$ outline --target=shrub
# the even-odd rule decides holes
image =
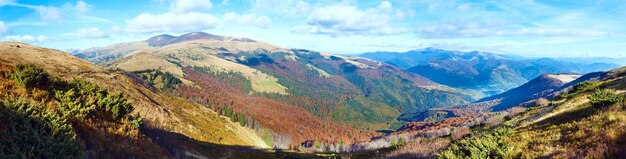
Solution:
[[[55,92],[55,98],[57,98],[56,107],[60,115],[65,118],[81,120],[85,119],[87,115],[92,113],[95,109],[95,106],[93,105],[93,101],[81,101],[81,96],[74,91],[74,89],[71,89],[67,91],[59,91]]]
[[[11,73],[11,78],[17,82],[15,83],[17,83],[27,88],[41,87],[47,85],[49,80],[49,75],[42,69],[32,64],[17,64],[14,68],[14,70],[12,74]]]
[[[622,101],[624,97],[621,95],[614,93],[611,91],[607,90],[603,90],[597,89],[594,93],[589,96],[588,97],[588,98],[593,105],[596,106],[606,106],[611,105],[615,103],[620,102]]]
[[[399,147],[405,145],[406,143],[405,139],[403,137],[399,137],[397,138],[391,139],[390,147]]]
[[[77,138],[75,133],[71,125],[67,123],[65,119],[43,108],[36,103],[31,103],[24,99],[4,99],[0,104],[0,132],[0,158],[84,158],[84,150]]]
[[[573,91],[576,93],[582,92],[593,89],[593,88],[599,84],[599,82],[591,81],[584,81],[586,82],[581,82],[577,84],[573,87]]]
[[[512,129],[508,128],[497,128],[491,133],[481,137],[477,138],[467,138],[460,141],[452,145],[445,151],[439,154],[437,154],[437,158],[449,159],[466,158],[507,158],[511,154],[512,150],[510,145],[508,142],[504,141],[504,137],[512,134]]]
[[[149,69],[147,70],[137,71],[131,72],[133,73],[140,77],[144,80],[150,85],[160,90],[175,88],[180,84],[182,83],[182,81],[174,75],[168,72],[163,72],[159,70],[155,70]]]
[[[131,126],[136,129],[139,129],[144,125],[143,118],[139,117],[137,118],[131,118],[130,121]]]
[[[112,121],[121,119],[123,117],[127,116],[134,108],[121,93],[111,93],[106,90],[101,88],[94,84],[81,80],[75,80],[67,84],[70,89],[66,91],[56,91],[55,96],[57,100],[57,109],[64,117],[68,117],[74,119],[95,118]]]

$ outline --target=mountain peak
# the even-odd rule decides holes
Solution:
[[[217,40],[221,41],[225,39],[225,37],[223,36],[215,35],[203,32],[193,32],[185,34],[178,36],[179,37],[166,34],[158,35],[150,38],[145,41],[148,42],[149,46],[157,47],[161,47],[166,45],[178,43],[187,41],[200,40]]]
[[[203,32],[192,32],[190,33],[184,34],[178,37],[173,41],[171,42],[174,43],[184,41],[198,40],[203,39],[222,40],[224,39],[224,37]]]
[[[150,38],[145,41],[151,46],[161,46],[166,45],[173,39],[177,37],[167,34],[162,34]]]

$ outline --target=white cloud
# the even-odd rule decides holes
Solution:
[[[185,13],[197,11],[204,11],[210,9],[213,5],[210,0],[173,0],[170,5],[170,12],[175,13]]]
[[[430,38],[461,38],[482,37],[505,36],[558,36],[567,37],[571,36],[590,37],[596,37],[609,35],[609,33],[607,32],[583,28],[556,28],[548,27],[526,26],[519,26],[510,24],[504,21],[492,20],[455,20],[438,23],[433,25],[421,25],[417,28],[416,33],[423,37]]]
[[[201,30],[214,28],[220,24],[220,19],[212,15],[207,13],[190,12],[188,13],[166,13],[154,15],[145,13],[141,14],[134,18],[126,21],[127,24],[126,31],[130,32],[139,33],[162,32],[182,32],[197,31]]]
[[[222,0],[222,2],[217,6],[225,6],[229,4],[229,0]]]
[[[289,11],[289,15],[293,16],[297,16],[305,14],[311,10],[312,8],[311,4],[307,3],[306,1],[300,0],[298,1],[297,1],[293,7],[289,7],[291,8]]]
[[[9,30],[9,26],[8,26],[2,21],[0,21],[0,34],[4,34],[8,32]]]
[[[74,6],[74,9],[79,13],[83,14],[89,12],[91,10],[92,6],[86,3],[82,0],[78,0]]]
[[[34,8],[43,21],[58,21],[61,19],[62,13],[60,9],[60,8],[55,7],[51,6],[34,6]]]
[[[166,32],[183,32],[200,31],[219,27],[226,23],[237,24],[245,26],[254,26],[264,28],[268,27],[272,22],[271,18],[266,16],[260,16],[248,13],[244,14],[229,12],[224,13],[223,17],[218,17],[210,13],[202,12],[203,11],[211,8],[212,5],[210,1],[192,0],[174,0],[170,5],[170,9],[167,13],[155,14],[143,13],[132,19],[126,20],[126,26],[124,30],[131,33],[143,33]]]
[[[29,35],[24,35],[20,36],[18,35],[14,35],[12,36],[5,36],[5,39],[9,41],[14,41],[28,43],[41,43],[46,41],[47,39],[47,37],[42,35],[40,35],[36,37]]]
[[[228,23],[235,23],[243,25],[253,25],[259,27],[264,28],[268,27],[271,23],[271,19],[269,17],[265,16],[259,16],[252,14],[239,14],[232,12],[228,12],[224,14],[223,20]]]
[[[34,10],[37,15],[41,18],[42,22],[61,22],[66,15],[70,15],[71,20],[75,21],[88,22],[99,22],[104,23],[111,22],[110,20],[103,18],[85,15],[87,13],[92,10],[92,5],[88,4],[82,0],[78,0],[75,4],[70,3],[66,3],[61,6],[50,6],[36,5],[24,4],[10,0],[0,0],[0,6],[4,5],[8,5],[30,9]]]
[[[121,27],[116,25],[117,26],[112,26],[111,29],[113,33],[119,33],[121,31]]]
[[[13,0],[0,0],[0,6],[3,6],[15,3],[15,1]]]
[[[315,5],[303,0],[248,0],[248,2],[251,7],[250,12],[262,12],[266,13],[275,14],[278,16],[283,16],[291,18],[295,18],[301,16],[305,16],[309,14],[314,8],[318,6],[320,2],[316,2],[319,3]]]
[[[249,2],[252,8],[251,10],[256,11],[265,10],[274,8],[278,5],[283,5],[291,2],[287,2],[290,0],[251,0],[247,1]]]
[[[95,39],[104,38],[108,38],[109,36],[108,34],[104,32],[97,28],[80,28],[82,29],[78,29],[75,34],[77,37],[84,38]]]
[[[398,15],[398,13],[394,11],[392,4],[388,1],[381,1],[377,7],[360,10],[355,6],[350,5],[340,4],[319,8],[315,9],[309,16],[307,20],[308,25],[295,27],[293,28],[293,32],[300,33],[324,34],[334,36],[363,35],[389,35],[402,33],[406,32],[406,29],[394,27],[390,24],[393,21],[398,20],[404,17],[403,15]]]

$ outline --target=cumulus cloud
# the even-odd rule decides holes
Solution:
[[[233,12],[228,12],[223,15],[223,17],[218,17],[210,13],[202,12],[203,11],[209,9],[212,5],[210,1],[193,0],[177,0],[170,3],[170,9],[167,13],[155,14],[143,13],[132,19],[125,20],[126,24],[125,31],[133,33],[175,32],[183,32],[198,31],[216,28],[226,23],[238,24],[246,26],[254,26],[264,28],[268,27],[272,23],[271,18],[264,16],[260,16],[253,14],[240,14]]]
[[[95,39],[104,38],[108,38],[109,36],[108,34],[104,32],[97,28],[80,28],[82,29],[78,29],[75,34],[77,37],[84,38]]]
[[[564,36],[562,37],[571,36],[596,37],[608,35],[610,33],[591,29],[579,28],[553,28],[529,26],[519,26],[507,23],[508,22],[493,20],[453,20],[430,25],[422,25],[416,29],[416,33],[425,38],[463,38],[482,37],[505,36]]]
[[[9,41],[14,41],[28,43],[34,44],[37,43],[41,43],[47,40],[48,39],[46,36],[40,35],[36,37],[29,35],[13,35],[11,36],[5,36],[5,39]]]
[[[398,20],[398,15],[393,8],[391,2],[387,1],[381,1],[377,7],[361,10],[356,7],[351,5],[339,4],[315,9],[309,16],[307,20],[307,25],[294,27],[292,31],[298,33],[303,33],[324,34],[334,36],[361,35],[392,35],[406,32],[406,29],[393,27],[390,23],[393,21]]]
[[[4,34],[8,32],[9,30],[9,26],[8,26],[2,21],[0,21],[0,34]]]
[[[187,13],[171,13],[167,13],[159,14],[154,15],[145,13],[138,16],[132,19],[126,21],[127,24],[126,31],[136,33],[163,32],[184,32],[195,31],[213,28],[220,24],[220,19],[210,14],[206,13],[191,12]]]
[[[253,25],[259,27],[264,28],[268,27],[271,23],[271,19],[269,17],[265,16],[259,16],[252,14],[239,14],[232,12],[228,12],[224,14],[223,20],[228,23],[235,23],[243,25]]]
[[[204,11],[210,9],[213,5],[210,0],[173,0],[170,5],[170,12],[175,13],[185,13],[197,11]]]

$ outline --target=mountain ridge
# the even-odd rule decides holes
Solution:
[[[380,52],[364,53],[359,56],[389,63],[426,77],[436,82],[453,87],[480,91],[486,96],[494,95],[519,86],[536,77],[544,73],[576,73],[583,74],[591,72],[607,70],[620,66],[616,64],[606,63],[576,63],[556,60],[551,58],[523,59],[517,58],[510,56],[477,51],[466,52],[458,51],[452,51],[434,48],[427,48],[401,52]]]

